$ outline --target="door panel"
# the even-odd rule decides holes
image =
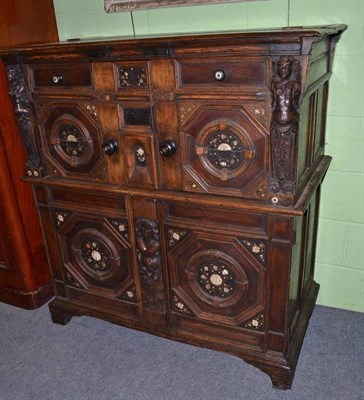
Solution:
[[[96,109],[90,108],[91,113],[87,108],[92,106],[79,102],[53,102],[46,105],[44,111],[42,108],[42,103],[38,103],[38,113],[41,114],[40,131],[42,146],[47,166],[48,175],[70,177],[81,179],[89,179],[106,178],[105,168],[107,162],[102,151],[102,143],[103,139],[98,121],[91,112],[96,113]]]
[[[57,239],[62,261],[65,282],[67,287],[67,296],[87,302],[92,302],[98,298],[100,302],[104,302],[108,307],[118,308],[126,312],[136,313],[137,297],[133,263],[133,253],[130,241],[130,229],[126,215],[121,211],[117,216],[114,211],[109,215],[103,211],[97,214],[58,207],[51,209],[55,228],[57,232]]]
[[[202,330],[207,334],[217,335],[216,324],[223,324],[227,329],[226,334],[233,340],[238,337],[242,341],[251,340],[252,336],[245,332],[264,332],[265,317],[264,312],[266,301],[266,285],[267,273],[266,269],[267,247],[267,240],[260,238],[252,238],[239,232],[221,233],[219,224],[215,224],[215,230],[191,228],[187,220],[185,224],[169,221],[165,226],[164,232],[168,246],[168,267],[170,276],[171,296],[171,323],[173,328],[180,329]]]
[[[180,105],[180,131],[182,151],[182,165],[184,176],[184,190],[196,191],[253,198],[262,198],[266,196],[268,173],[268,140],[266,132],[261,126],[260,122],[256,121],[242,105],[217,105],[205,103],[200,105]]]

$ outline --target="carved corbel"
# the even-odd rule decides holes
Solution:
[[[141,218],[136,221],[135,226],[136,244],[142,288],[143,303],[145,307],[163,312],[165,308],[165,301],[162,268],[161,249],[158,224],[154,221],[149,219]]]
[[[41,177],[42,175],[43,167],[36,143],[35,132],[35,118],[34,107],[30,99],[27,84],[26,76],[21,65],[9,65],[7,68],[7,74],[9,85],[9,93],[13,106],[15,120],[24,146],[26,151],[26,173],[28,176]]]
[[[271,91],[272,93],[272,120],[270,129],[271,133],[271,151],[272,157],[270,187],[271,196],[270,197],[273,204],[277,204],[281,202],[285,205],[292,202],[292,197],[295,192],[295,165],[296,139],[299,127],[299,105],[301,90],[301,68],[299,60],[291,56],[282,56],[273,59],[273,75]]]

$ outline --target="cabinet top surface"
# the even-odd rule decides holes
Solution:
[[[236,43],[243,44],[262,43],[260,44],[279,43],[286,43],[299,42],[305,37],[312,38],[320,41],[323,37],[340,35],[348,26],[344,24],[334,24],[334,25],[298,27],[289,27],[265,29],[214,32],[202,33],[185,33],[177,35],[139,36],[116,37],[83,39],[76,39],[63,42],[33,45],[7,49],[0,49],[0,56],[4,57],[22,53],[34,55],[45,52],[49,54],[55,53],[70,52],[77,49],[96,49],[105,48],[111,51],[115,48],[124,47],[136,48],[141,46],[156,47],[191,46],[203,43],[209,43],[213,42],[214,45],[220,45]]]

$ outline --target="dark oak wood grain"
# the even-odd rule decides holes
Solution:
[[[33,184],[51,262],[56,299],[49,304],[53,321],[64,325],[73,316],[88,315],[172,339],[233,354],[256,366],[269,375],[275,387],[287,388],[291,386],[300,349],[318,291],[314,278],[315,249],[321,184],[332,158],[324,155],[325,117],[333,48],[345,26],[329,26],[243,33],[135,39],[51,45],[0,51],[9,71],[20,71],[27,76],[13,73],[11,95],[21,135],[26,143],[28,182]]]

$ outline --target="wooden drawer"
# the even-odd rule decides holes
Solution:
[[[124,198],[120,196],[109,197],[101,193],[78,190],[73,190],[69,188],[56,188],[52,189],[49,189],[49,201],[54,206],[60,207],[75,208],[83,210],[87,207],[92,210],[100,210],[115,214],[126,215],[126,207]]]
[[[194,59],[190,60],[181,60],[176,62],[177,84],[179,88],[188,87],[204,88],[209,87],[216,89],[221,89],[228,86],[231,91],[231,87],[244,86],[265,86],[267,77],[266,72],[266,61],[262,59],[260,60],[225,59],[209,60]]]
[[[214,207],[198,206],[176,202],[164,203],[165,211],[165,222],[174,226],[178,226],[187,225],[196,229],[203,229],[209,231],[213,230],[215,231],[220,230],[223,232],[239,232],[242,234],[263,237],[267,236],[267,218],[265,214],[248,212],[239,212],[236,210],[228,208]]]
[[[34,65],[29,67],[31,80],[35,88],[42,87],[92,87],[92,81],[91,64],[85,63],[75,65],[60,64],[46,65]]]

